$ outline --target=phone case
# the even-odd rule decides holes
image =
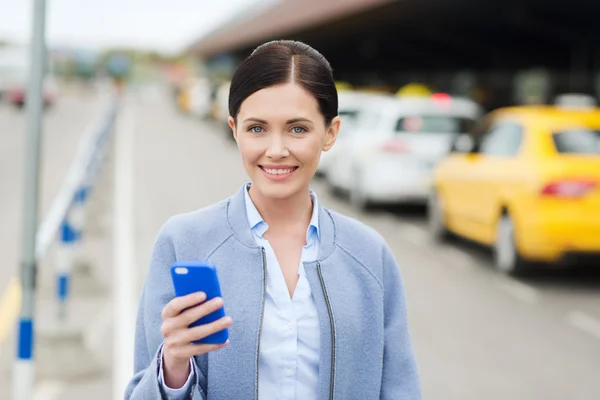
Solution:
[[[207,296],[207,301],[213,298],[222,296],[215,265],[198,261],[181,261],[173,264],[171,268],[171,273],[176,297],[183,296],[197,292],[205,292]],[[224,344],[228,339],[228,330],[227,328],[192,343],[199,344]],[[223,306],[220,309],[202,318],[189,326],[192,327],[213,322],[225,316],[225,311]]]

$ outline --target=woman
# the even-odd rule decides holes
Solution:
[[[258,47],[237,70],[231,82],[229,102],[229,123],[251,182],[232,197],[208,208],[169,219],[158,235],[139,307],[135,349],[135,375],[127,390],[126,399],[262,400],[273,399],[383,399],[406,400],[420,399],[420,384],[408,330],[403,286],[397,264],[381,236],[363,224],[323,208],[309,186],[322,152],[333,147],[340,126],[336,89],[330,65],[322,55],[303,43],[277,40]],[[206,260],[217,266],[223,298],[205,302],[204,293],[175,298],[170,281],[170,266],[177,260]],[[217,346],[190,343],[229,327],[229,343]],[[224,306],[227,316],[211,324],[188,328],[192,322]]]

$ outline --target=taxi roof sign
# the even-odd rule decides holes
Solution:
[[[343,81],[336,81],[335,84],[337,90],[340,91],[349,91],[353,89],[352,85],[350,83]]]
[[[426,85],[422,84],[415,83],[411,83],[404,86],[397,91],[396,95],[399,97],[427,97],[432,95],[431,91]]]

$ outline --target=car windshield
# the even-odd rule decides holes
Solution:
[[[396,133],[404,133],[408,132],[413,133],[417,132],[440,133],[457,133],[468,132],[471,128],[474,122],[473,120],[467,118],[443,115],[439,116],[433,116],[416,115],[412,116],[406,116],[399,119],[396,126]]]
[[[348,110],[341,110],[339,111],[339,115],[342,120],[347,121],[352,123],[356,122],[356,120],[358,116],[358,111],[356,110],[350,110],[346,109]]]
[[[371,108],[367,108],[369,109],[361,110],[356,116],[355,122],[353,126],[362,131],[367,132],[371,132],[375,130],[381,120],[381,116],[380,112]]]
[[[559,153],[578,154],[600,154],[600,131],[588,129],[573,129],[555,133],[552,135],[555,147]]]

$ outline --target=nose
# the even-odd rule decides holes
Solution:
[[[286,142],[284,138],[284,135],[280,134],[269,135],[269,141],[267,149],[265,155],[271,159],[278,160],[289,156],[289,151],[287,147]]]

